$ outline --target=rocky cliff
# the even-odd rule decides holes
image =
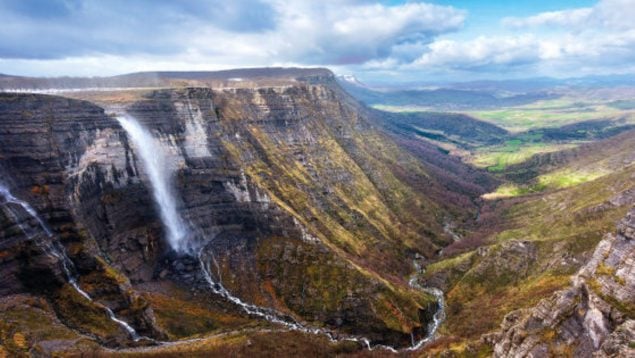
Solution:
[[[597,247],[590,260],[573,278],[571,287],[555,293],[532,308],[511,312],[505,318],[502,324],[500,333],[490,334],[484,339],[494,344],[494,355],[498,357],[523,357],[564,356],[587,357],[595,356],[624,357],[635,355],[635,271],[635,210],[631,210],[620,223],[616,234],[607,234]]]
[[[3,295],[32,293],[49,298],[58,315],[73,329],[96,336],[103,343],[126,341],[126,332],[109,319],[103,307],[108,307],[126,317],[144,334],[161,337],[161,331],[153,326],[154,314],[144,300],[133,291],[127,278],[117,273],[110,265],[107,257],[102,256],[86,223],[77,219],[76,208],[68,198],[72,187],[68,184],[74,181],[73,168],[81,165],[80,160],[100,134],[108,134],[115,122],[108,118],[99,107],[83,102],[56,97],[33,95],[2,95],[0,99],[2,182],[17,196],[28,202],[44,219],[43,225],[17,205],[5,202],[2,208],[2,231],[3,235],[0,268],[3,274]],[[65,246],[80,277],[80,284],[96,301],[88,302],[70,287],[64,275],[60,258],[50,253],[51,244]],[[41,225],[49,226],[54,234],[48,236]]]

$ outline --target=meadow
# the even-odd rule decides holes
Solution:
[[[513,133],[519,133],[540,128],[549,128],[558,127],[583,121],[605,119],[610,119],[624,115],[624,110],[610,105],[604,102],[581,101],[574,98],[562,98],[553,100],[539,101],[528,105],[510,108],[503,108],[494,110],[480,111],[466,111],[464,113],[499,126]]]
[[[529,159],[534,155],[539,154],[559,151],[576,147],[577,143],[549,143],[541,141],[527,141],[521,138],[515,138],[507,141],[502,145],[484,147],[476,149],[473,154],[469,157],[468,162],[479,168],[485,168],[491,172],[503,172],[508,166],[521,163]]]

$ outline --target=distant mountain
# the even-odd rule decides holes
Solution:
[[[338,81],[345,90],[358,99],[368,105],[413,106],[425,107],[448,110],[458,110],[522,105],[545,99],[556,98],[557,95],[546,92],[536,92],[508,95],[504,96],[497,93],[495,89],[479,90],[456,88],[381,90],[375,89],[365,85],[352,76],[338,76]]]
[[[531,92],[548,91],[556,89],[571,88],[589,88],[625,86],[632,87],[635,83],[635,75],[627,74],[618,74],[616,75],[598,75],[570,78],[536,77],[517,79],[489,80],[480,80],[461,82],[453,82],[449,81],[439,82],[418,82],[396,83],[377,85],[373,84],[367,87],[380,91],[424,90],[434,88],[440,88],[486,92],[499,95],[520,94]]]
[[[5,75],[0,75],[0,91],[15,90],[31,91],[35,90],[68,89],[109,88],[154,87],[163,87],[179,85],[196,85],[200,84],[213,85],[222,85],[226,83],[236,84],[241,82],[260,83],[265,85],[274,83],[292,83],[297,81],[310,82],[321,82],[332,79],[334,75],[327,69],[321,68],[249,68],[218,71],[195,71],[191,72],[171,71],[140,72],[107,77],[29,77]]]
[[[348,83],[351,85],[359,87],[370,88],[365,84],[363,83],[359,80],[353,75],[337,75],[337,80],[341,82]]]

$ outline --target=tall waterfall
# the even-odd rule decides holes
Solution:
[[[28,203],[13,196],[6,186],[0,184],[0,196],[3,200],[0,204],[4,205],[10,214],[14,217],[15,221],[20,228],[29,239],[33,239],[34,235],[20,221],[18,216],[7,204],[14,204],[19,206],[30,216],[38,222],[39,226],[44,232],[48,240],[40,240],[35,243],[44,250],[48,254],[58,259],[68,282],[79,294],[89,301],[94,302],[90,295],[79,286],[75,273],[76,271],[73,263],[67,255],[64,247],[56,241],[53,240],[53,233],[43,220],[39,216],[34,208]],[[134,329],[126,322],[116,317],[114,313],[109,307],[96,303],[104,309],[110,319],[119,325],[136,341],[141,338]]]
[[[151,183],[154,199],[159,208],[161,218],[167,232],[167,236],[169,243],[174,250],[178,252],[183,252],[187,250],[187,246],[186,239],[188,230],[177,212],[177,208],[176,201],[171,189],[171,174],[169,170],[165,151],[158,142],[147,129],[143,128],[133,117],[125,115],[126,116],[118,116],[117,120],[127,133],[135,146],[136,152],[140,157]]]

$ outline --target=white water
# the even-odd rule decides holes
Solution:
[[[177,211],[175,198],[171,190],[170,175],[167,164],[167,157],[161,146],[154,137],[133,118],[129,116],[118,116],[117,120],[130,137],[144,166],[151,183],[154,198],[159,208],[162,222],[166,229],[168,236],[168,241],[173,249],[178,252],[186,252],[189,248],[187,244],[188,231]],[[296,322],[273,310],[247,303],[234,296],[219,282],[214,282],[209,265],[203,259],[201,250],[198,257],[202,272],[212,291],[242,308],[248,314],[258,316],[270,322],[279,324],[293,330],[311,334],[318,334],[327,336],[332,341],[345,340],[363,343],[369,350],[382,349],[397,352],[395,348],[383,345],[372,346],[369,339],[361,337],[337,335],[325,329],[307,327]],[[406,350],[416,350],[433,338],[435,333],[445,316],[443,308],[443,294],[440,290],[418,286],[415,279],[410,279],[411,286],[425,291],[435,296],[439,303],[439,307],[428,327],[429,334],[417,343],[412,337],[412,346]],[[79,287],[66,263],[71,261],[66,258],[61,260],[70,283],[81,295],[92,301],[89,295]],[[137,332],[125,322],[116,318],[113,312],[108,307],[104,307],[111,319],[121,325],[135,340],[139,339]],[[5,197],[23,206],[28,213],[35,217],[50,237],[50,231],[31,207],[17,199],[9,194]],[[8,192],[3,186],[4,191],[0,193]]]
[[[169,233],[179,234],[176,248],[180,249],[186,246],[181,241],[186,239],[186,228],[176,210],[175,201],[170,192],[168,177],[165,172],[164,160],[162,155],[152,156],[153,152],[160,153],[154,139],[136,122],[120,118],[120,122],[133,139],[140,152],[143,160],[150,159],[146,165],[156,172],[150,175],[155,190],[155,198],[161,207],[161,212],[164,225]],[[398,352],[394,347],[383,345],[371,346],[370,340],[364,337],[348,336],[337,335],[325,329],[307,327],[276,311],[247,303],[234,296],[219,282],[214,282],[209,265],[205,263],[201,249],[198,255],[201,270],[212,291],[239,306],[248,314],[260,317],[270,322],[282,325],[289,329],[306,333],[324,335],[332,341],[345,340],[363,343],[369,350],[382,349]],[[432,339],[445,317],[443,293],[435,288],[420,287],[414,275],[409,281],[410,286],[432,294],[437,300],[439,308],[433,316],[433,321],[429,323],[426,336],[417,342],[412,335],[412,345],[404,350],[417,350]],[[56,248],[52,242],[46,241],[47,252],[59,259],[69,282],[75,290],[92,303],[92,298],[80,288],[73,274],[73,265],[62,248]],[[52,232],[29,204],[13,196],[6,187],[0,185],[0,194],[4,199],[6,203],[13,203],[19,205],[31,216],[37,221],[48,237],[52,237]],[[135,341],[141,339],[136,331],[124,321],[117,318],[110,308],[103,306],[110,319],[117,323],[128,332]],[[26,229],[15,218],[25,234],[30,237]],[[417,273],[421,271],[420,267],[415,261],[415,266]],[[158,156],[160,160],[152,160]],[[211,261],[216,262],[213,257]]]
[[[416,350],[422,347],[426,343],[433,339],[440,325],[445,319],[445,305],[443,292],[437,288],[431,287],[422,287],[417,281],[417,274],[424,272],[418,262],[414,259],[413,264],[415,268],[415,272],[411,277],[408,284],[412,287],[428,293],[432,295],[436,298],[438,306],[439,306],[436,312],[434,313],[432,322],[429,322],[427,329],[428,335],[417,342],[416,342],[412,336],[412,345],[411,350]]]
[[[188,249],[186,243],[188,230],[178,214],[177,209],[176,200],[171,189],[171,175],[168,166],[166,153],[157,140],[131,116],[117,116],[118,121],[130,138],[135,146],[136,152],[140,157],[150,181],[155,202],[159,207],[160,216],[167,232],[167,238],[170,245],[176,252],[184,252]]]
[[[178,252],[187,252],[190,248],[185,241],[188,239],[188,231],[186,226],[176,210],[176,200],[172,194],[170,182],[170,174],[167,169],[165,153],[155,138],[133,118],[129,116],[118,116],[117,120],[130,137],[144,165],[151,182],[155,201],[159,206],[162,222],[168,234],[168,240],[174,250]],[[201,271],[213,292],[244,309],[246,313],[260,317],[270,322],[279,324],[293,330],[314,334],[324,334],[334,341],[334,335],[328,331],[316,328],[309,328],[287,318],[271,309],[264,308],[246,303],[234,296],[219,282],[214,282],[209,265],[202,257],[203,249],[201,249],[198,254]],[[344,339],[362,342],[370,349],[370,341],[364,338],[348,337]],[[216,262],[212,257],[211,261]]]
[[[363,343],[369,350],[382,349],[388,350],[395,353],[399,351],[396,348],[385,345],[377,345],[371,346],[370,340],[364,337],[348,336],[339,336],[325,329],[308,327],[297,322],[274,310],[260,307],[247,303],[234,296],[219,282],[215,282],[212,277],[209,263],[206,264],[202,254],[203,250],[201,250],[198,255],[199,263],[204,276],[212,291],[239,306],[248,314],[258,316],[270,322],[279,324],[293,330],[311,334],[325,335],[332,341],[338,341],[345,340]],[[428,335],[418,341],[415,340],[414,335],[411,334],[411,347],[405,348],[404,351],[414,351],[419,349],[434,338],[439,327],[445,318],[444,301],[443,292],[437,288],[427,287],[423,287],[417,283],[416,274],[422,271],[420,267],[415,261],[416,273],[410,278],[409,283],[411,287],[428,293],[435,297],[439,306],[427,328]],[[215,264],[216,262],[213,256],[211,259]]]
[[[325,335],[331,342],[344,340],[362,343],[370,350],[381,348],[396,352],[398,351],[389,346],[379,345],[371,347],[370,340],[364,337],[344,336],[338,336],[325,329],[308,327],[301,324],[272,309],[265,308],[247,303],[234,296],[219,282],[214,282],[211,275],[209,264],[205,264],[202,254],[203,250],[200,249],[198,256],[200,266],[206,280],[213,292],[221,296],[242,308],[248,314],[260,317],[270,322],[282,325],[291,330],[298,331],[305,333],[319,335]],[[214,258],[211,259],[215,262]]]
[[[260,307],[247,303],[234,296],[219,282],[214,282],[209,265],[205,261],[202,256],[202,249],[198,256],[200,266],[206,280],[213,292],[227,299],[242,308],[248,314],[259,316],[270,322],[280,324],[292,330],[313,334],[325,335],[332,341],[346,340],[362,343],[370,350],[383,349],[393,352],[399,352],[396,348],[385,345],[377,345],[371,346],[370,340],[364,337],[346,336],[337,336],[331,332],[325,329],[308,327],[284,317],[284,315],[273,310]],[[417,283],[415,274],[409,281],[410,286],[433,295],[436,299],[439,307],[433,316],[432,322],[429,322],[427,329],[428,334],[419,341],[415,341],[414,335],[411,335],[411,347],[405,348],[406,351],[412,351],[420,349],[422,346],[433,339],[437,330],[445,318],[444,303],[443,292],[437,288],[423,287]],[[418,265],[416,264],[417,271],[420,271]],[[212,261],[215,261],[212,256]]]
[[[0,194],[4,199],[4,203],[9,203],[16,204],[22,207],[32,218],[36,219],[40,226],[45,232],[48,237],[52,236],[52,233],[48,227],[39,216],[35,210],[27,203],[13,196],[6,186],[0,185]],[[28,235],[23,226],[19,222],[18,224],[28,237]]]
[[[48,240],[40,240],[35,243],[43,248],[46,253],[58,259],[68,281],[75,290],[82,296],[90,302],[94,302],[92,298],[78,284],[75,275],[72,273],[75,271],[73,263],[67,255],[64,247],[53,241],[53,233],[43,220],[39,216],[34,208],[28,203],[13,196],[6,186],[0,184],[0,195],[4,200],[3,205],[8,203],[18,205],[33,218],[37,221],[40,227],[46,234]],[[117,318],[113,311],[106,306],[99,304],[106,312],[109,318],[126,330],[132,339],[136,341],[140,339],[139,335],[129,324],[122,320]],[[18,217],[10,207],[6,206],[7,209],[15,219],[15,221],[27,237],[31,239],[34,237],[20,221]]]

